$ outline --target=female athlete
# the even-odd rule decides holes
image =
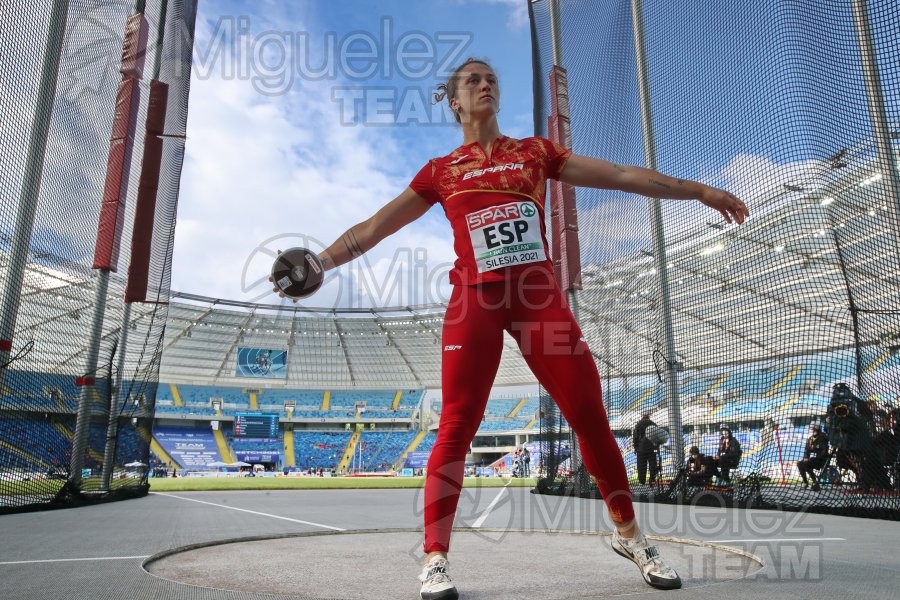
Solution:
[[[368,219],[350,228],[319,256],[326,269],[335,268],[365,253],[386,237],[425,214],[435,204],[440,204],[451,224],[457,258],[449,277],[453,287],[442,330],[442,409],[437,440],[428,461],[424,498],[424,553],[421,594],[424,600],[456,599],[459,595],[449,576],[447,555],[463,477],[465,455],[480,424],[501,358],[504,330],[513,336],[530,368],[558,405],[578,438],[586,470],[595,478],[615,527],[612,537],[612,549],[635,562],[648,585],[665,589],[680,588],[681,580],[639,530],[635,517],[623,459],[611,430],[601,397],[601,383],[596,366],[565,298],[554,279],[544,227],[546,181],[551,178],[576,186],[619,190],[657,198],[696,200],[721,213],[727,223],[742,223],[749,213],[745,204],[731,193],[693,181],[673,178],[645,168],[621,165],[578,155],[544,138],[515,139],[501,135],[497,119],[500,91],[497,76],[487,62],[469,58],[440,88],[435,100],[446,98],[463,132],[463,144],[444,157],[432,159],[419,171],[407,188]]]

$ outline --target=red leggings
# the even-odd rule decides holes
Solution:
[[[504,331],[508,331],[516,340],[527,363],[543,387],[547,390],[578,437],[582,457],[587,470],[596,480],[614,522],[627,522],[635,517],[623,459],[610,427],[601,396],[601,381],[591,353],[561,291],[552,279],[543,278],[528,283],[506,282],[454,287],[443,324],[442,409],[437,440],[429,458],[424,493],[425,552],[448,551],[452,528],[463,478],[465,456],[480,424],[501,358]]]

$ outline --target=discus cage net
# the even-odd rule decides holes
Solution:
[[[697,202],[659,201],[620,192],[579,188],[575,194],[577,218],[554,228],[554,247],[578,226],[580,275],[573,277],[573,305],[602,375],[605,407],[626,462],[634,496],[653,501],[795,509],[900,519],[898,456],[900,436],[900,203],[897,144],[900,133],[900,13],[893,2],[877,0],[672,3],[646,0],[565,0],[528,2],[532,28],[536,133],[570,132],[573,151],[622,164],[653,166],[663,173],[728,189],[747,202],[752,216],[741,226],[727,225],[720,215]],[[590,496],[598,494],[580,459],[578,439],[547,394],[542,392],[540,416],[541,466],[537,492]],[[640,483],[632,432],[644,414],[671,434],[668,442],[658,447],[661,473]],[[718,458],[722,425],[740,442],[741,457],[729,477],[700,477],[686,470],[690,446],[711,458]],[[805,488],[796,463],[805,457],[813,422],[829,437],[828,449],[814,463],[820,491]],[[843,382],[850,393],[835,390]]]
[[[4,34],[0,39],[0,161],[0,287],[3,291],[0,324],[0,513],[128,497],[146,493],[151,429],[169,293],[173,234],[184,148],[196,4],[195,0],[79,0],[45,0],[0,5]]]

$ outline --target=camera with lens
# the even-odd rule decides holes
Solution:
[[[856,404],[858,400],[853,394],[849,386],[845,383],[836,383],[833,388],[830,404],[830,409],[833,415],[838,422],[834,423],[840,428],[842,424],[849,425],[845,421],[859,416],[856,408]]]
[[[829,439],[833,447],[846,450],[857,450],[871,443],[869,436],[866,416],[862,407],[863,403],[852,391],[846,383],[838,383],[833,386],[832,394],[828,409],[826,423],[829,434]]]

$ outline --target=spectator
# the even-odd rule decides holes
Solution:
[[[523,446],[522,449],[522,455],[523,477],[531,477],[530,464],[531,457],[530,452],[527,447]]]
[[[822,469],[826,464],[829,456],[828,447],[828,439],[822,431],[820,425],[814,422],[810,425],[811,433],[807,441],[805,446],[803,459],[797,462],[797,466],[803,481],[804,488],[808,488],[807,475],[812,480],[812,491],[819,491],[820,489],[817,476],[814,469]]]
[[[826,419],[830,445],[836,449],[839,468],[843,468],[842,462],[854,471],[862,490],[867,491],[872,489],[889,490],[891,486],[888,478],[882,467],[873,439],[874,417],[869,405],[854,395],[846,383],[838,383],[834,385]]]
[[[888,414],[888,427],[877,436],[875,440],[875,447],[881,459],[881,465],[887,468],[889,474],[892,480],[894,489],[900,489],[900,408],[895,408]]]
[[[646,481],[647,468],[649,465],[650,473],[650,484],[653,484],[658,474],[658,468],[656,451],[656,447],[646,435],[647,428],[651,426],[656,426],[656,423],[651,420],[650,413],[645,413],[642,417],[636,424],[633,431],[632,440],[637,459],[637,469],[638,481],[640,485],[644,485]]]
[[[714,462],[719,474],[719,480],[726,485],[731,483],[730,476],[730,470],[738,467],[742,454],[742,450],[739,441],[733,436],[729,427],[725,425],[720,425],[720,442],[718,450],[718,455]]]

